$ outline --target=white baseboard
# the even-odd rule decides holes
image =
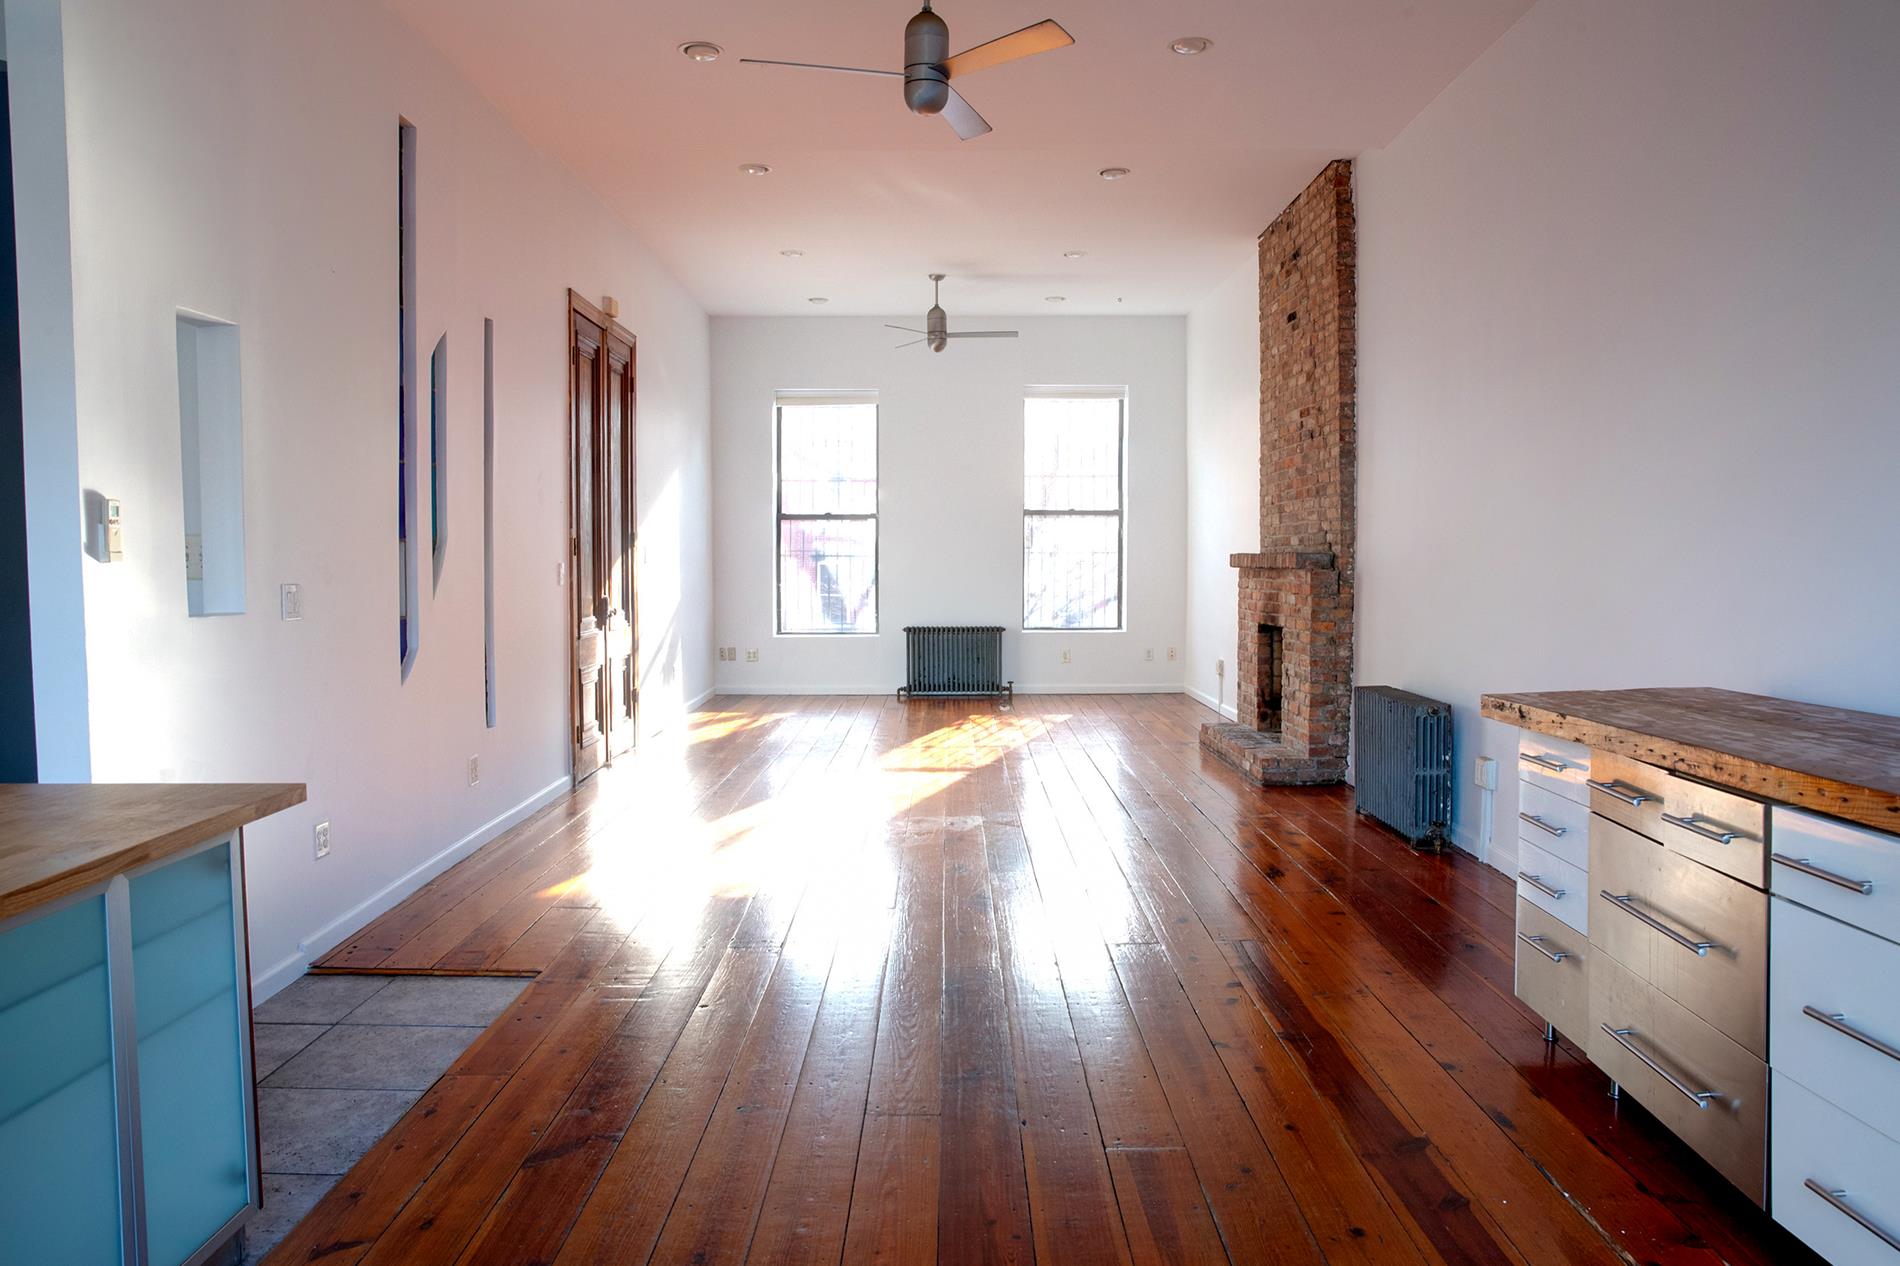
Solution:
[[[1188,685],[1183,692],[1204,705],[1216,711],[1231,721],[1237,721],[1237,708],[1232,705],[1223,705],[1214,697]]]
[[[327,952],[347,936],[398,903],[429,880],[570,790],[572,782],[564,776],[493,818],[408,871],[361,902],[301,939],[297,951],[252,977],[253,1003],[263,1001],[302,975],[310,962]]]
[[[710,693],[738,696],[749,695],[775,696],[796,695],[895,695],[896,688],[859,685],[789,685],[760,683],[720,685]],[[1016,694],[1176,694],[1184,692],[1184,687],[1178,683],[1087,684],[1081,683],[1024,683],[1019,681],[1013,685]]]
[[[710,686],[699,694],[685,702],[683,710],[689,714],[695,712],[708,700],[721,692],[717,687]]]

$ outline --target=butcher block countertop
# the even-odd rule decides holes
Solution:
[[[1483,716],[1625,756],[1774,801],[1806,808],[1900,834],[1900,718],[1711,688],[1656,688],[1627,690],[1492,694],[1481,697]]]
[[[114,875],[172,855],[305,800],[304,784],[0,784],[0,921],[107,880]]]

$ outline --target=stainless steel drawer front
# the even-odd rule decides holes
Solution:
[[[1761,1059],[1768,1055],[1768,895],[1599,815],[1591,823],[1592,938],[1606,953]]]
[[[1594,753],[1592,763],[1592,808],[1597,812],[1681,854],[1757,888],[1766,888],[1766,806],[1761,802],[1724,788],[1716,787],[1614,754]]]
[[[1670,927],[1659,919],[1640,910],[1636,904],[1638,899],[1628,894],[1613,894],[1604,889],[1598,895],[1616,907],[1699,957],[1706,956],[1709,950],[1716,947],[1716,943],[1711,941],[1698,941]]]
[[[1516,901],[1515,994],[1552,1027],[1584,1045],[1590,1033],[1589,945],[1585,935],[1525,896]]]

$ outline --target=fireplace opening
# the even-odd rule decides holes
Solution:
[[[1278,734],[1282,732],[1284,660],[1283,653],[1284,630],[1281,626],[1263,623],[1258,625],[1256,655],[1257,702],[1258,730],[1267,734]]]

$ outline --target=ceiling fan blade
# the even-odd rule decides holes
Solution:
[[[926,341],[925,339],[919,338],[895,346],[894,350],[900,350]]]
[[[966,141],[990,132],[992,128],[956,90],[945,85],[948,96],[940,115],[953,127],[960,139]]]
[[[886,328],[922,335],[927,333],[926,331],[889,323],[884,323]]]
[[[951,78],[1073,44],[1075,39],[1058,23],[1050,18],[952,56],[945,64],[945,71]]]
[[[1018,338],[1018,331],[960,331],[946,333],[945,338]]]
[[[766,59],[740,58],[741,62],[747,64],[770,65],[842,73],[894,77],[902,77],[902,72],[830,65]]]

